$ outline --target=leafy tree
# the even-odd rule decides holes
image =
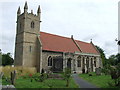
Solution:
[[[64,78],[66,81],[66,87],[69,87],[70,78],[71,76],[71,69],[67,68],[65,68],[64,74]]]
[[[113,66],[116,65],[116,61],[117,61],[116,55],[111,55],[107,61],[109,61],[107,63]]]
[[[120,55],[119,52],[116,56],[116,64],[120,63]]]
[[[106,63],[106,57],[104,53],[104,50],[98,46],[96,46],[96,47],[100,53],[102,59],[103,67]]]
[[[2,54],[2,65],[4,66],[8,65],[12,65],[14,61],[10,54],[11,53],[6,53],[8,54]]]
[[[112,65],[113,66],[118,65],[116,64],[120,63],[120,54],[116,54],[118,55],[112,55],[108,58],[107,63],[108,64]]]

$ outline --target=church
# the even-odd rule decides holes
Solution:
[[[38,7],[37,14],[33,14],[33,13],[32,9],[30,13],[28,13],[28,8],[27,1],[24,6],[24,11],[22,14],[19,6],[17,13],[17,25],[16,32],[15,51],[15,62],[15,66],[33,67],[37,67],[36,68],[39,73],[43,68],[47,73],[47,71],[56,72],[63,72],[65,68],[67,68],[71,69],[71,72],[74,73],[80,73],[85,72],[83,73],[90,72],[95,72],[95,69],[101,67],[102,67],[102,60],[99,52],[92,42],[92,41],[89,43],[77,40],[74,39],[72,35],[69,39],[69,37],[65,37],[48,33],[40,31],[40,25],[41,21],[40,19],[41,15],[41,11],[40,6]]]

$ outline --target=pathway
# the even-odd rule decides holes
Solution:
[[[75,81],[79,86],[79,88],[97,88],[95,89],[99,88],[86,81],[82,79],[77,75],[79,74],[72,74],[73,78]]]
[[[0,90],[16,90],[16,88],[12,85],[0,85]]]

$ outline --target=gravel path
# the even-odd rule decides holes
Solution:
[[[73,76],[72,74],[73,78],[75,81],[79,86],[79,88],[96,88],[98,90],[98,87],[94,86],[96,85],[93,85],[90,83],[82,79],[77,75],[79,74],[73,74]]]

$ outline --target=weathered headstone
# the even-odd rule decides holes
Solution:
[[[95,69],[96,75],[101,75],[101,68],[100,67]]]
[[[15,85],[16,73],[15,69],[12,73],[11,71],[11,84],[14,85]]]
[[[1,80],[4,74],[4,72],[1,72],[0,74],[0,78]]]

